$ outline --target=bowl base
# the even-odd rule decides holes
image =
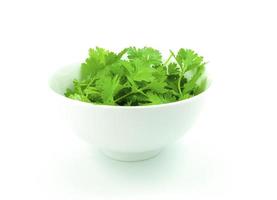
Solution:
[[[141,161],[153,158],[157,156],[161,151],[161,149],[157,149],[159,150],[154,150],[150,151],[135,153],[126,153],[118,152],[107,150],[102,150],[103,154],[112,159],[120,161],[130,162]]]

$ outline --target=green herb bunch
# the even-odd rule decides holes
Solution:
[[[89,49],[89,56],[81,66],[80,73],[80,78],[73,80],[73,87],[66,89],[65,96],[73,99],[96,104],[127,106],[154,105],[178,101],[186,99],[199,94],[206,89],[207,81],[205,73],[205,63],[202,57],[192,50],[182,48],[176,54],[171,50],[169,58],[163,61],[161,53],[157,50],[149,47],[139,48],[131,47],[123,49],[120,53],[115,53],[102,48],[97,47],[93,49]]]

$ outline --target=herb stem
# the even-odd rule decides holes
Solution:
[[[87,85],[85,89],[86,89],[91,85],[94,80],[94,78],[92,78]]]
[[[181,73],[180,73],[178,81],[178,90],[181,98],[182,94],[183,96],[181,89],[181,77],[182,79]]]
[[[172,57],[172,55],[173,57],[172,52],[166,61],[165,61],[164,65],[167,65],[170,60]]]
[[[181,63],[178,62],[177,58],[172,50],[170,50],[171,55],[174,57],[180,69],[179,77],[178,82],[178,91],[180,95],[180,98],[183,94],[181,88],[181,81],[183,74],[183,69]]]
[[[94,78],[91,78],[91,74],[90,76],[90,80],[91,79],[87,85],[86,86],[84,90],[83,91],[84,91],[91,85],[94,80]],[[88,93],[86,93],[85,96],[88,97]],[[82,92],[82,93],[83,93],[84,92]]]
[[[178,62],[177,58],[172,50],[170,50],[171,55],[173,56],[179,66],[180,70],[182,70],[182,66],[180,62],[179,64],[179,60]]]
[[[128,93],[120,97],[113,101],[116,102],[117,102],[129,96],[130,95],[135,93],[136,92],[132,92]]]
[[[141,94],[145,95],[143,92],[143,90],[147,89],[147,86],[146,86],[142,88],[137,91],[133,91],[124,95],[120,97],[113,101],[116,102],[117,102],[133,94],[138,93],[143,93]]]

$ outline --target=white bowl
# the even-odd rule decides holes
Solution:
[[[114,159],[124,161],[135,161],[147,159],[158,155],[161,150],[168,145],[174,142],[185,134],[192,126],[194,122],[201,110],[201,107],[206,91],[194,97],[185,100],[172,103],[158,105],[130,107],[132,106],[119,106],[95,105],[70,99],[64,96],[65,89],[72,86],[72,80],[79,76],[80,65],[72,65],[61,69],[52,75],[49,80],[49,85],[61,112],[63,118],[66,118],[69,126],[83,139],[88,142],[100,148],[104,154]]]

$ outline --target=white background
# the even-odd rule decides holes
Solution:
[[[149,0],[131,1],[68,1],[21,1],[0,1],[0,130],[0,199],[6,200],[15,199],[41,200],[128,199],[277,199],[277,177],[277,144],[276,71],[277,38],[277,8],[273,0],[253,1],[234,0],[230,1],[215,0],[205,1],[153,1]],[[196,125],[183,139],[154,159],[137,163],[124,163],[111,160],[103,156],[77,138],[68,128],[61,124],[48,95],[47,86],[48,74],[60,66],[76,62],[82,62],[87,55],[88,48],[97,46],[116,50],[130,45],[149,46],[164,50],[182,47],[194,49],[206,58],[213,77],[213,83],[204,109]]]

